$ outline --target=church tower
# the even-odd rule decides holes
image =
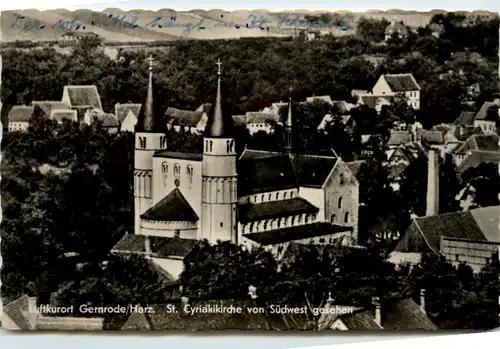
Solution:
[[[284,148],[286,154],[291,155],[294,153],[293,138],[293,127],[292,106],[292,99],[290,95],[289,101],[287,118],[285,123],[284,130]],[[291,93],[291,88],[290,91]]]
[[[214,244],[219,240],[237,243],[237,227],[236,214],[237,190],[236,149],[232,119],[227,117],[222,108],[221,85],[221,60],[217,61],[218,69],[217,93],[214,107],[209,116],[203,139],[204,149],[202,167],[202,216],[200,234],[200,239],[205,239]]]
[[[167,145],[166,136],[162,129],[159,118],[154,116],[153,95],[153,57],[149,55],[149,80],[146,98],[141,108],[135,130],[134,174],[134,230],[135,234],[141,234],[140,227],[140,215],[150,208],[152,205],[153,180],[152,182],[153,168],[153,156],[156,150],[165,149]]]

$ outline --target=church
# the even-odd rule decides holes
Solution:
[[[284,148],[279,152],[246,149],[238,157],[232,117],[224,110],[221,88],[221,62],[218,62],[217,94],[212,106],[203,135],[203,153],[172,152],[168,150],[168,141],[162,119],[153,113],[153,65],[150,56],[149,79],[146,100],[141,109],[135,131],[134,199],[135,203],[134,232],[125,235],[112,249],[112,253],[131,253],[147,255],[175,279],[182,271],[182,260],[197,242],[205,239],[212,243],[227,241],[247,247],[262,246],[271,251],[279,258],[291,242],[339,245],[356,245],[357,241],[359,183],[345,162],[332,151],[332,156],[300,155],[294,142],[292,99],[288,102],[288,112],[284,128]]]

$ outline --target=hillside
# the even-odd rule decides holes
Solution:
[[[136,10],[124,11],[113,7],[100,12],[89,10],[71,11],[63,9],[41,11],[37,10],[5,11],[1,13],[1,40],[5,42],[19,40],[31,40],[35,41],[56,40],[67,30],[77,30],[93,32],[103,37],[105,41],[132,42],[130,41],[143,42],[163,40],[176,40],[181,38],[204,39],[216,39],[267,36],[278,36],[289,35],[297,29],[306,29],[307,25],[303,18],[307,15],[319,15],[328,11],[312,11],[298,10],[283,12],[272,12],[265,10],[238,10],[231,12],[220,10],[195,10],[180,12],[169,9],[161,9],[157,11]],[[337,16],[343,20],[346,26],[341,28],[332,25],[321,30],[338,35],[348,34],[354,30],[357,21],[363,16],[378,19],[385,18],[392,21],[402,21],[413,28],[426,25],[435,14],[445,12],[441,10],[426,12],[395,10],[372,10],[365,12],[352,12],[344,11],[336,12]],[[474,13],[490,13],[484,11]]]

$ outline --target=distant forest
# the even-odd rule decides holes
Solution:
[[[223,62],[223,72],[228,91],[227,95],[234,115],[259,110],[275,102],[286,99],[292,86],[295,100],[302,100],[311,95],[329,95],[336,100],[351,100],[350,90],[355,89],[370,89],[382,73],[412,73],[422,87],[420,119],[429,126],[454,120],[467,101],[480,105],[483,101],[491,99],[498,89],[498,18],[467,26],[463,25],[460,17],[452,14],[436,15],[430,23],[442,25],[444,33],[436,38],[429,26],[413,31],[405,38],[392,37],[388,42],[381,42],[388,20],[364,19],[358,22],[357,35],[338,37],[328,35],[308,42],[303,35],[293,38],[249,38],[234,40],[193,40],[172,42],[167,49],[159,47],[153,54],[156,60],[155,78],[156,106],[161,114],[170,106],[186,109],[195,109],[202,103],[210,102],[214,93],[216,74],[215,62],[220,58]],[[112,113],[116,102],[142,102],[147,84],[147,69],[146,52],[119,51],[118,59],[112,60],[98,43],[89,42],[76,46],[71,55],[63,55],[50,48],[21,50],[12,48],[3,49],[2,118],[4,125],[8,112],[14,104],[30,104],[32,100],[61,100],[64,84],[96,84],[100,93],[104,109]],[[475,84],[480,88],[480,94],[468,101],[467,88]]]

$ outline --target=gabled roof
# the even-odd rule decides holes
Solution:
[[[274,245],[276,244],[323,236],[343,232],[352,231],[352,227],[342,226],[331,224],[327,222],[318,222],[313,223],[265,231],[256,233],[244,234],[243,236],[262,245]]]
[[[472,167],[476,167],[483,163],[487,163],[500,164],[500,151],[480,151],[472,150],[459,165],[457,170],[461,173],[465,172],[468,169]]]
[[[303,198],[296,197],[284,200],[277,200],[254,204],[246,204],[238,206],[238,216],[240,221],[244,223],[266,219],[286,217],[293,215],[305,213],[316,213],[320,210]]]
[[[409,132],[405,131],[391,131],[390,134],[390,138],[388,142],[388,145],[400,145],[408,143],[411,141],[411,135]]]
[[[473,126],[475,118],[475,113],[471,111],[462,111],[458,118],[455,120],[454,125],[465,126]]]
[[[268,114],[261,112],[247,112],[246,115],[246,122],[247,124],[258,123],[268,123],[269,121],[273,121],[277,123],[281,120],[279,114]]]
[[[65,102],[57,101],[32,101],[32,103],[31,103],[33,107],[38,106],[40,107],[47,117],[51,117],[52,113],[52,111],[57,110],[67,110],[71,107]]]
[[[361,310],[350,314],[343,314],[338,317],[349,330],[378,330],[382,329],[375,320],[374,315],[374,311],[366,309]]]
[[[128,103],[120,104],[122,103],[117,103],[115,106],[115,114],[117,117],[120,123],[125,119],[129,111],[133,111],[132,112],[136,117],[136,119],[139,115],[142,104]]]
[[[438,328],[423,311],[417,303],[410,298],[387,302],[382,305],[382,326],[384,329],[395,330],[437,330]]]
[[[481,230],[470,212],[453,212],[432,216],[415,218],[403,237],[396,246],[394,250],[401,252],[421,252],[419,251],[413,251],[411,246],[409,247],[410,240],[414,239],[410,234],[419,234],[424,238],[426,245],[436,253],[440,250],[440,243],[441,237],[447,237],[474,240],[486,241],[486,237]]]
[[[152,256],[156,257],[163,258],[174,256],[179,257],[185,257],[194,247],[200,240],[189,239],[173,238],[159,237],[149,236]]]
[[[411,73],[407,73],[403,74],[388,74],[384,75],[385,80],[393,92],[398,92],[413,91],[420,90],[420,87]]]
[[[297,154],[290,157],[285,154],[275,152],[257,151],[246,149],[242,155],[238,163],[240,176],[238,182],[239,195],[247,195],[268,192],[278,190],[284,190],[300,186],[315,187],[321,187],[325,182],[331,172],[339,160],[337,157],[330,156],[301,155]]]
[[[196,127],[205,112],[200,111],[193,111],[183,110],[175,108],[169,107],[165,113],[166,120],[167,124],[173,125],[177,125],[185,127]]]
[[[20,330],[31,330],[35,328],[35,324],[31,324],[28,317],[29,303],[29,296],[25,295],[7,304],[3,308],[3,312],[18,326]]]
[[[353,161],[345,163],[353,175],[357,178],[359,172],[362,166],[365,162],[365,160],[356,160],[358,161]]]
[[[233,115],[232,118],[234,125],[237,127],[245,126],[246,124],[246,115]]]
[[[170,193],[140,216],[140,219],[160,221],[190,221],[188,222],[198,221],[199,218],[187,201],[178,188],[176,188],[170,192]]]
[[[491,242],[500,242],[500,206],[492,206],[488,207],[483,207],[474,209],[470,211],[477,224],[483,233],[486,239]]]
[[[99,113],[98,120],[100,120],[102,122],[102,126],[105,127],[118,127],[119,125],[118,119],[117,118],[114,114],[110,113],[101,113],[100,115]]]
[[[72,86],[74,85],[69,85],[64,87],[64,92],[68,94],[69,99],[71,107],[91,107],[99,109],[102,109],[100,98],[96,85],[80,85]]]
[[[333,102],[330,96],[329,95],[326,95],[322,96],[315,96],[307,97],[306,100],[307,103],[311,103],[315,101],[316,100],[322,101],[327,103],[332,104]]]
[[[145,242],[146,236],[137,234],[125,234],[114,246],[110,252],[123,253],[129,253],[131,252],[142,253],[146,252],[145,246]]]
[[[486,101],[488,102],[484,102],[480,109],[477,113],[475,119],[476,120],[484,120],[486,119],[488,115],[488,111],[491,107],[495,106],[499,107],[497,106],[499,105],[494,102],[490,102]]]
[[[444,144],[444,136],[442,132],[437,130],[422,130],[421,135],[422,140],[428,143],[429,144],[436,144],[441,145],[439,144]]]
[[[9,112],[8,116],[8,120],[11,122],[28,122],[33,114],[34,108],[33,106],[28,106],[22,105],[20,106],[13,106]]]

